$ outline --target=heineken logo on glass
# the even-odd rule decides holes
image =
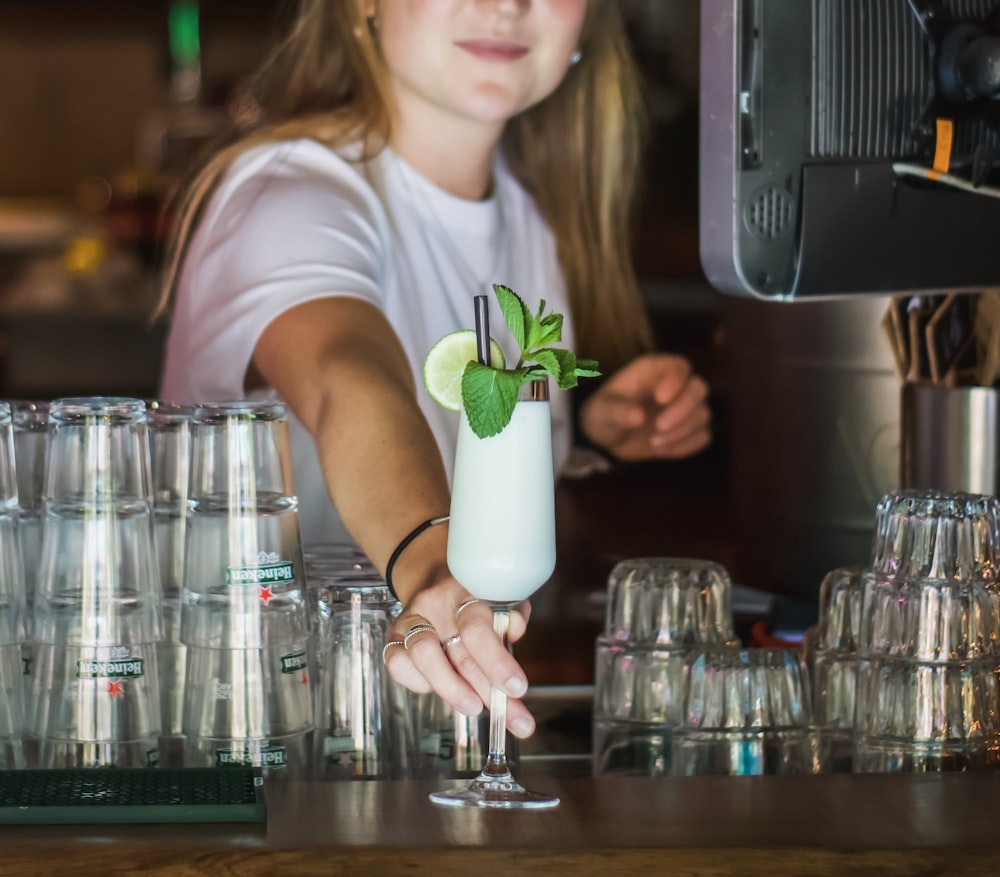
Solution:
[[[84,679],[121,679],[138,678],[144,676],[144,658],[133,657],[128,659],[116,660],[92,660],[86,659],[77,661],[77,678]]]
[[[268,767],[284,767],[287,763],[286,749],[282,746],[265,746],[258,750],[249,748],[227,749],[220,749],[216,751],[216,767],[236,766],[249,767],[255,766]]]
[[[263,552],[258,553],[256,565],[239,567],[229,566],[226,570],[226,584],[234,586],[291,583],[295,581],[294,563],[290,561],[282,561],[276,552]]]
[[[281,671],[284,674],[295,674],[307,668],[307,658],[305,652],[299,652],[280,657]]]

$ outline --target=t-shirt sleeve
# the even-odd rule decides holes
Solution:
[[[244,376],[261,333],[278,315],[305,301],[328,296],[347,296],[363,299],[384,310],[379,273],[382,245],[378,231],[380,205],[372,188],[355,168],[318,144],[283,144],[241,157],[211,199],[191,245],[181,278],[172,331],[184,333],[184,362],[167,362],[167,371],[183,367],[186,379],[171,382],[191,389],[187,392],[201,400],[242,395]]]

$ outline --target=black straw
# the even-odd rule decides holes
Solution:
[[[475,324],[477,340],[477,350],[478,360],[481,365],[491,366],[490,338],[489,327],[488,296],[478,294],[475,298]]]

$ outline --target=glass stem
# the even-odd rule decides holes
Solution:
[[[494,685],[491,691],[489,744],[489,754],[482,774],[491,779],[499,779],[510,776],[505,754],[506,732],[506,718],[507,696],[504,690]],[[509,626],[509,609],[501,607],[494,607],[493,612],[494,629],[503,645],[506,646],[506,637]]]

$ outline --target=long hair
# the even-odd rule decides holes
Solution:
[[[643,130],[639,88],[616,0],[590,0],[579,46],[582,56],[553,95],[507,124],[502,147],[511,170],[534,199],[554,234],[581,352],[600,361],[606,373],[651,346],[651,334],[631,262],[630,208],[639,172]],[[183,261],[205,207],[233,160],[252,145],[308,137],[333,149],[356,143],[363,144],[363,158],[370,158],[387,143],[390,135],[389,95],[382,63],[359,0],[300,0],[299,10],[286,36],[276,45],[255,79],[254,94],[260,115],[250,131],[218,151],[201,167],[179,198],[167,251],[158,314],[166,310],[180,278]]]

